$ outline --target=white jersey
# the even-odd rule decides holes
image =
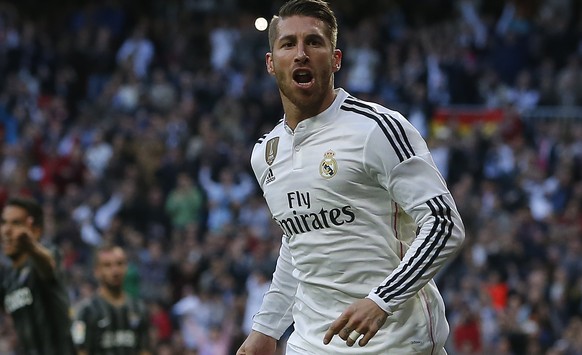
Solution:
[[[255,316],[253,329],[278,339],[291,323],[295,321],[295,330],[287,343],[295,352],[309,354],[435,354],[445,344],[449,328],[445,317],[443,301],[432,279],[435,274],[458,250],[464,238],[464,229],[453,200],[444,180],[433,162],[425,142],[414,127],[399,113],[376,104],[358,100],[341,89],[336,89],[337,96],[332,105],[319,115],[300,122],[293,132],[282,120],[270,133],[262,137],[254,147],[251,160],[253,169],[273,217],[283,231],[283,241],[271,288],[265,295],[261,309]],[[338,335],[326,346],[322,338],[332,322],[353,302],[366,297],[370,298],[390,314],[386,323],[365,347],[348,347]]]

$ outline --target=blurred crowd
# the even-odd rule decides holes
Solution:
[[[152,325],[151,339],[157,354],[232,355],[250,330],[251,319],[268,287],[280,244],[281,232],[272,221],[248,163],[253,143],[283,116],[277,87],[264,68],[264,55],[268,50],[267,34],[253,28],[256,16],[270,17],[281,1],[274,2],[270,14],[244,7],[245,1],[182,0],[141,2],[107,0],[64,3],[62,8],[39,15],[23,4],[0,2],[0,205],[11,195],[32,195],[44,204],[46,239],[61,248],[73,306],[94,293],[95,285],[91,268],[93,247],[106,243],[120,243],[131,257],[126,290],[148,302]],[[361,98],[373,100],[402,112],[425,136],[457,202],[467,228],[466,247],[437,279],[447,304],[451,329],[449,353],[455,355],[504,354],[582,355],[582,115],[570,121],[551,116],[544,120],[524,119],[537,107],[582,107],[582,4],[575,0],[518,1],[440,0],[382,2],[362,17],[352,1],[331,1],[340,21],[339,46],[345,55],[335,83]],[[503,109],[503,119],[491,131],[479,123],[460,131],[453,120],[436,128],[432,121],[436,109],[453,106]],[[11,354],[15,338],[8,318],[0,315],[0,354]]]

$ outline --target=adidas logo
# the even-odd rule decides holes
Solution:
[[[271,168],[269,168],[268,173],[266,178],[266,182],[267,184],[270,183],[275,180],[275,177],[273,172]]]

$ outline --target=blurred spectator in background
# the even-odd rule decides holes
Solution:
[[[118,50],[116,55],[117,63],[123,68],[127,69],[139,79],[145,79],[149,74],[149,69],[155,54],[154,45],[148,37],[147,32],[148,29],[146,23],[142,23],[134,28],[131,35],[125,39]]]
[[[164,211],[170,218],[173,229],[182,230],[191,225],[199,229],[202,219],[205,199],[201,190],[195,184],[193,178],[186,172],[179,172],[177,178],[176,187],[170,191],[166,200]]]

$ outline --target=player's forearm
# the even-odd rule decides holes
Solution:
[[[464,226],[450,194],[445,194],[431,199],[424,204],[414,209],[413,214],[424,215],[420,222],[421,228],[419,233],[397,268],[376,288],[368,295],[373,300],[382,308],[390,313],[397,309],[400,305],[414,295],[432,279],[460,249],[464,239]]]
[[[28,254],[31,259],[36,270],[42,279],[48,279],[54,277],[56,269],[56,263],[52,254],[48,249],[38,242],[33,242],[30,246],[28,250]]]
[[[259,311],[253,318],[253,329],[278,340],[282,335],[293,322],[292,313],[292,309],[294,302],[294,297],[297,286],[297,281],[292,274],[294,268],[290,262],[291,258],[286,242],[283,242],[278,260],[277,265],[270,288],[264,296],[262,305]]]

